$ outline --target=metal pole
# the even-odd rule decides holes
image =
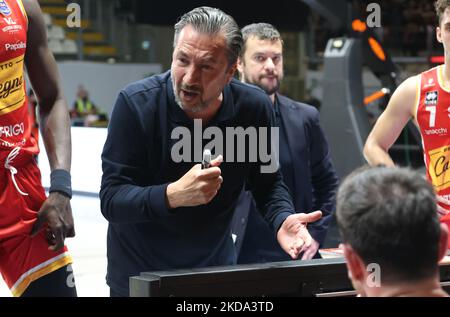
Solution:
[[[78,51],[78,60],[82,61],[83,59],[84,61],[84,50],[83,31],[83,25],[81,22],[81,26],[78,29],[77,35]],[[83,20],[83,16],[85,19],[86,17],[89,12],[90,11],[85,8],[87,8],[86,4],[86,0],[82,0],[81,5],[81,20]]]
[[[96,29],[99,30],[100,30],[103,24],[104,18],[104,12],[103,7],[104,5],[108,5],[110,2],[111,1],[107,1],[101,0],[103,1],[96,1]]]

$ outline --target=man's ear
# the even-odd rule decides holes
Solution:
[[[237,69],[240,74],[242,74],[244,70],[244,68],[243,61],[241,57],[239,57],[237,61]]]
[[[227,69],[227,75],[226,73],[227,79],[227,83],[229,83],[232,79],[235,72],[237,68],[237,62],[235,63],[229,67],[228,71]]]
[[[440,27],[436,27],[436,36],[437,40],[439,43],[443,43],[442,38],[441,28]]]
[[[346,244],[341,244],[341,247],[343,250],[344,255],[348,272],[348,277],[353,281],[363,281],[364,279],[365,269],[365,265],[364,263],[359,256],[350,245]]]
[[[441,231],[440,235],[439,244],[439,261],[443,259],[443,257],[447,254],[448,246],[448,227],[445,223],[441,223],[440,226]]]

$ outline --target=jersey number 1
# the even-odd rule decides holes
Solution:
[[[428,106],[424,109],[429,112],[430,112],[429,127],[435,127],[436,111],[436,106]]]

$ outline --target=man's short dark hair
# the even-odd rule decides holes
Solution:
[[[227,53],[229,66],[233,65],[237,60],[240,55],[243,43],[242,34],[237,24],[233,18],[217,8],[205,7],[201,7],[193,9],[189,12],[184,14],[175,25],[174,43],[173,44],[175,48],[181,30],[188,25],[191,25],[197,32],[210,35],[217,35],[222,33],[225,38],[227,46]]]
[[[241,32],[243,37],[244,43],[243,49],[241,51],[241,58],[245,52],[245,46],[247,41],[249,37],[255,37],[260,40],[279,41],[283,44],[282,38],[278,30],[272,25],[268,23],[254,23],[246,26],[242,28]]]
[[[376,167],[372,168],[365,167],[357,170],[348,176],[339,189],[337,196],[337,208],[336,217],[343,241],[352,247],[366,264],[375,263],[381,265],[381,282],[416,281],[433,276],[437,270],[438,266],[440,227],[434,190],[422,175],[409,169],[401,168]]]
[[[435,3],[435,8],[438,21],[440,27],[440,23],[441,24],[444,12],[445,12],[446,8],[450,7],[450,0],[437,0]]]

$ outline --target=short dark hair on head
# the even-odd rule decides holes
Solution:
[[[438,18],[438,21],[439,25],[441,24],[444,12],[445,12],[446,8],[450,7],[450,0],[436,0],[435,2],[435,6],[436,14]]]
[[[245,52],[245,48],[248,38],[253,36],[261,40],[266,40],[275,41],[279,40],[283,45],[283,41],[279,32],[274,26],[268,23],[254,23],[246,26],[242,28],[241,32],[243,37],[244,43],[243,49],[241,51],[241,58]]]
[[[230,66],[236,62],[242,48],[243,43],[242,34],[237,24],[233,18],[217,8],[205,7],[198,7],[183,15],[175,25],[174,30],[175,28],[174,41],[173,46],[175,47],[178,41],[179,35],[182,29],[188,25],[191,25],[197,32],[210,35],[217,35],[221,33],[223,34],[227,45],[227,51],[228,61]]]
[[[365,167],[357,170],[348,176],[342,184],[338,191],[336,216],[343,242],[349,244],[359,255],[366,265],[376,263],[381,266],[381,282],[417,281],[432,276],[436,273],[438,266],[440,227],[437,211],[435,194],[432,187],[423,176],[409,169],[380,167],[372,168]]]

